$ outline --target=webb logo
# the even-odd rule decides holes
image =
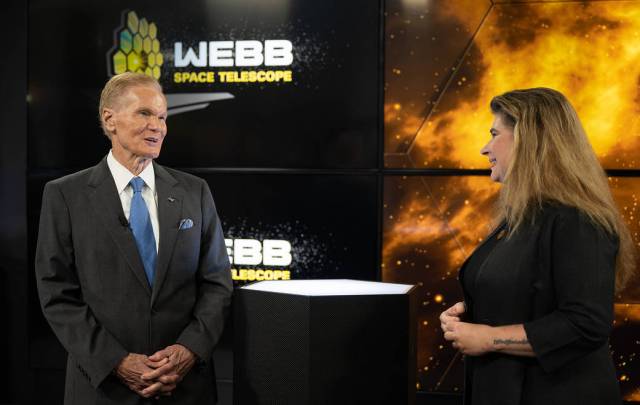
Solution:
[[[139,19],[135,11],[123,12],[122,24],[114,32],[114,45],[107,55],[107,60],[109,75],[111,76],[129,71],[134,72],[144,73],[157,79],[161,78],[161,68],[164,61],[164,57],[160,50],[160,43],[157,36],[158,32],[155,22],[148,22],[146,18]]]
[[[139,18],[135,11],[123,11],[120,26],[114,30],[114,45],[107,53],[107,70],[110,76],[127,72],[135,72],[147,74],[161,81],[163,67],[165,56],[162,54],[157,25],[153,22],[149,22],[146,18]],[[233,95],[227,92],[207,92],[205,93],[165,93],[169,116],[190,111],[203,109],[209,106],[211,102],[229,99],[234,99]]]

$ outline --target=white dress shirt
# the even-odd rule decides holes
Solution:
[[[107,163],[115,182],[125,216],[128,222],[130,215],[131,200],[133,195],[133,190],[129,183],[136,176],[115,159],[110,149],[107,159]],[[155,175],[152,162],[137,176],[142,178],[145,184],[143,187],[141,194],[147,206],[149,213],[156,244],[156,252],[158,251],[159,245],[159,226],[157,202],[157,194],[155,184]]]

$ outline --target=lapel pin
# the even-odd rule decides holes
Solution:
[[[166,199],[170,202],[175,202],[175,198],[171,197],[169,197]]]

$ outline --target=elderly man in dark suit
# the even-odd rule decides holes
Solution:
[[[48,183],[44,191],[35,264],[38,289],[44,315],[68,353],[64,404],[137,404],[155,401],[182,404],[212,404],[216,402],[215,380],[211,354],[221,334],[232,291],[232,285],[224,238],[212,196],[206,182],[194,176],[158,165],[152,160],[158,157],[166,132],[167,103],[157,80],[142,74],[126,73],[112,77],[102,92],[99,111],[102,126],[112,145],[110,153],[96,166]]]

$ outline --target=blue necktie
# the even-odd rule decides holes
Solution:
[[[146,204],[141,194],[142,188],[145,185],[144,180],[139,177],[134,177],[130,182],[133,192],[133,196],[131,202],[130,217],[129,221],[130,227],[134,236],[147,278],[151,287],[153,286],[157,256],[155,239],[148,209]]]

